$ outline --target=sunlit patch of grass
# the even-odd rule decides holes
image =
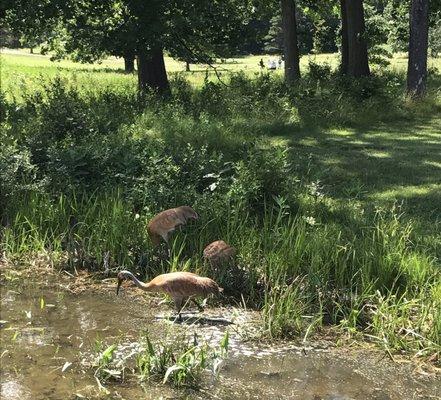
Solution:
[[[6,92],[10,92],[19,97],[18,82],[23,79],[28,84],[33,80],[37,81],[39,75],[52,76],[59,74],[67,76],[74,75],[80,86],[98,82],[104,86],[121,86],[122,82],[128,90],[136,91],[136,74],[123,74],[124,64],[123,59],[111,57],[94,64],[87,64],[77,63],[70,60],[63,60],[54,62],[50,62],[50,56],[35,54],[31,54],[26,50],[3,49],[1,57],[2,90]],[[270,56],[266,55],[252,55],[227,59],[226,63],[213,63],[219,69],[221,77],[227,81],[231,73],[243,71],[251,77],[262,72],[259,65],[261,58],[266,62]],[[202,86],[207,75],[209,80],[216,81],[217,77],[212,68],[206,65],[191,65],[191,72],[185,72],[185,63],[178,61],[166,56],[165,62],[167,70],[170,76],[177,74],[184,76],[193,86]],[[339,61],[339,54],[317,54],[301,56],[300,64],[303,74],[307,69],[310,61],[321,64],[325,63],[336,69]],[[392,60],[390,68],[402,72],[407,66],[407,62],[399,55],[395,55]],[[435,58],[429,58],[429,67],[441,68],[441,62]],[[272,75],[282,76],[282,70],[272,71]]]
[[[435,184],[421,185],[423,186],[410,185],[400,186],[380,192],[370,194],[371,198],[379,200],[387,200],[391,201],[398,199],[409,199],[421,197],[426,197],[432,195],[440,197],[441,189],[441,184]]]
[[[391,157],[390,153],[384,151],[368,150],[367,149],[366,153],[369,157],[373,157],[377,159],[382,159],[391,158]]]
[[[431,165],[429,166],[436,168],[441,169],[441,162],[431,161],[427,161],[423,162],[427,165]]]
[[[318,139],[312,138],[304,138],[299,141],[299,144],[303,146],[312,146],[310,147],[317,146],[319,144],[317,140]]]

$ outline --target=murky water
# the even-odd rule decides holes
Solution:
[[[209,309],[203,314],[187,314],[182,324],[173,323],[169,305],[154,305],[127,295],[135,289],[125,289],[122,296],[117,297],[111,288],[76,295],[52,286],[36,284],[32,286],[3,286],[1,293],[1,400],[95,399],[99,398],[122,399],[172,399],[176,398],[201,399],[304,399],[319,400],[368,399],[385,400],[392,399],[441,398],[441,385],[436,378],[412,374],[412,365],[397,366],[377,354],[371,357],[361,354],[347,354],[341,349],[303,351],[292,345],[266,346],[244,340],[252,330],[252,320],[259,317],[255,314],[232,308]],[[186,332],[217,345],[227,329],[230,333],[230,351],[220,375],[215,379],[203,382],[201,391],[180,391],[161,384],[140,384],[133,380],[123,383],[106,383],[108,394],[100,391],[92,369],[86,366],[98,338],[107,343],[137,343],[141,330],[149,330],[151,338],[163,338],[166,332],[173,337],[173,333]]]

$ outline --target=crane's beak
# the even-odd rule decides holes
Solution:
[[[118,296],[120,288],[120,287],[123,280],[122,278],[118,277],[118,280],[116,293]]]

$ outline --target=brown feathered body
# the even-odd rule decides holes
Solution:
[[[210,262],[211,266],[217,267],[223,264],[227,264],[233,260],[236,254],[236,251],[234,247],[232,247],[222,240],[218,240],[211,243],[204,249],[203,253],[203,257]]]
[[[188,299],[199,296],[206,297],[211,294],[217,294],[222,292],[224,288],[220,288],[216,282],[207,277],[202,277],[194,273],[186,272],[174,272],[159,275],[147,283],[142,283],[129,271],[121,271],[118,275],[117,295],[120,287],[123,280],[130,279],[134,282],[136,286],[145,291],[150,292],[160,292],[168,294],[173,300],[180,316],[180,311]]]
[[[170,209],[161,212],[154,217],[152,219],[149,223],[147,228],[149,236],[155,246],[159,245],[162,239],[168,244],[171,235],[177,228],[186,224],[190,220],[194,220],[198,219],[198,215],[195,210],[188,206],[182,206]]]

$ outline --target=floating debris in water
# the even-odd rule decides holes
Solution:
[[[65,362],[65,363],[62,368],[61,372],[63,373],[69,369],[72,364],[71,362]]]

